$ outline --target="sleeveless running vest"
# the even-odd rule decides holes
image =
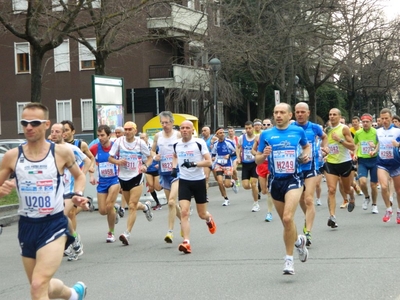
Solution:
[[[158,134],[158,138],[157,145],[159,148],[159,153],[161,157],[160,162],[159,171],[160,169],[160,175],[170,175],[172,170],[172,162],[174,151],[173,146],[178,140],[178,136],[177,138],[178,132],[174,131],[172,135],[168,138],[167,138],[163,136],[163,132],[159,132]]]
[[[340,143],[336,141],[332,138],[332,134],[335,133],[342,139],[344,139],[344,136],[342,132],[343,130],[344,125],[343,124],[339,124],[328,132],[328,141],[329,151],[330,151],[327,157],[327,161],[328,163],[337,164],[345,162],[352,160],[351,159],[350,151]]]

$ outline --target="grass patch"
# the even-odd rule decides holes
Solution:
[[[0,206],[15,204],[18,204],[19,202],[17,193],[15,189],[10,193],[10,194],[4,197],[0,198]]]

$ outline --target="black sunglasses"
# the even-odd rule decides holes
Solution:
[[[271,124],[263,124],[263,126],[271,126]]]
[[[29,124],[33,127],[37,127],[41,125],[43,123],[47,122],[47,120],[37,120],[39,119],[32,120],[28,120],[22,119],[20,122],[23,127],[27,127]]]

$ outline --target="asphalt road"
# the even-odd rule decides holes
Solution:
[[[166,244],[163,240],[167,230],[167,208],[154,212],[154,221],[148,222],[143,214],[139,213],[131,238],[131,245],[123,246],[119,241],[112,244],[105,244],[107,228],[105,218],[96,213],[80,213],[78,227],[84,246],[84,254],[79,261],[67,262],[65,257],[56,276],[71,286],[78,280],[85,282],[88,287],[87,299],[265,299],[335,299],[400,299],[400,286],[397,281],[400,264],[400,227],[393,218],[389,223],[381,222],[384,210],[382,198],[378,201],[380,213],[375,215],[361,209],[363,197],[358,196],[355,210],[351,213],[338,209],[337,213],[338,229],[332,229],[326,225],[328,214],[326,200],[317,210],[315,225],[312,233],[313,243],[309,250],[309,260],[302,264],[295,253],[295,276],[282,276],[284,249],[281,223],[275,214],[271,224],[264,221],[266,202],[261,201],[261,212],[251,213],[252,202],[249,191],[240,190],[238,195],[228,191],[231,202],[230,207],[221,207],[222,200],[217,187],[211,187],[209,193],[210,199],[209,210],[213,215],[217,225],[217,233],[210,235],[206,226],[197,216],[195,211],[191,218],[191,234],[192,254],[183,254],[176,249],[181,241],[179,223],[176,223],[174,244]],[[17,224],[5,228],[0,238],[0,299],[14,300],[29,299],[29,287],[19,255],[17,239]],[[302,229],[303,216],[299,208],[296,217],[299,234]],[[116,229],[117,236],[125,229],[126,218],[122,218]],[[322,199],[327,199],[325,186]]]

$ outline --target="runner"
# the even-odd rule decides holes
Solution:
[[[345,125],[340,123],[341,113],[339,109],[334,108],[329,111],[329,119],[332,127],[329,128],[327,133],[328,137],[329,154],[327,156],[325,167],[325,173],[328,189],[328,204],[330,216],[327,225],[334,229],[338,227],[335,214],[336,206],[336,201],[335,197],[337,184],[340,178],[343,186],[344,193],[350,195],[350,201],[348,204],[347,208],[349,212],[353,211],[355,204],[354,191],[352,187],[353,177],[353,166],[350,151],[354,151],[355,147],[349,128]]]
[[[201,219],[205,220],[210,233],[213,234],[216,232],[216,226],[211,215],[207,210],[206,187],[204,168],[211,166],[211,158],[205,142],[199,138],[193,138],[194,129],[191,121],[183,121],[180,126],[180,130],[182,137],[174,145],[174,154],[173,167],[177,169],[178,165],[180,169],[179,190],[179,202],[181,209],[181,227],[183,235],[183,242],[179,245],[178,250],[186,254],[191,253],[189,215],[190,217],[190,204],[192,196],[194,197],[198,214]]]
[[[109,155],[108,162],[118,165],[119,171],[118,177],[122,190],[124,196],[128,203],[129,211],[129,215],[127,221],[127,229],[119,236],[119,240],[125,245],[130,245],[130,235],[136,219],[137,210],[143,210],[148,221],[152,221],[153,215],[151,211],[151,202],[147,200],[145,204],[139,202],[143,187],[143,173],[146,172],[148,166],[152,161],[149,149],[145,143],[140,138],[135,138],[136,131],[136,124],[130,121],[125,123],[124,127],[125,135],[117,139],[112,146]]]
[[[305,223],[303,231],[307,239],[307,246],[311,246],[311,232],[315,217],[314,195],[318,179],[319,169],[318,161],[319,149],[318,150],[316,139],[321,139],[321,147],[327,151],[327,136],[318,125],[309,121],[310,111],[307,103],[299,102],[295,107],[295,115],[296,121],[294,124],[304,130],[308,141],[311,147],[311,152],[309,163],[301,164],[300,166],[302,173],[302,177],[304,181],[305,189],[302,194],[300,201],[300,205],[305,216]]]
[[[376,129],[371,127],[373,117],[369,114],[364,114],[361,116],[362,124],[362,129],[356,132],[354,138],[354,142],[356,146],[355,154],[353,159],[358,162],[358,175],[361,188],[365,196],[362,208],[367,211],[370,200],[370,196],[367,186],[368,171],[370,174],[370,182],[372,201],[372,214],[378,214],[377,201],[377,193],[378,195],[377,184],[378,180],[377,173],[377,143],[378,145]]]
[[[300,261],[305,262],[308,257],[308,251],[306,245],[306,237],[303,235],[297,235],[296,225],[294,221],[294,216],[304,188],[303,183],[299,175],[299,162],[307,163],[311,154],[311,148],[307,141],[304,130],[295,126],[290,126],[289,122],[292,117],[292,111],[290,105],[284,103],[280,103],[274,107],[274,118],[277,125],[270,130],[262,131],[256,156],[256,164],[262,164],[267,157],[270,173],[269,186],[275,207],[284,227],[284,232],[283,236],[286,250],[285,262],[283,272],[284,275],[294,275],[294,269],[293,256],[294,246],[297,249]],[[298,150],[302,147],[302,153]]]
[[[6,152],[3,158],[0,173],[1,197],[10,192],[14,186],[14,181],[7,181],[11,174],[15,172],[19,202],[18,213],[20,217],[18,227],[18,238],[20,246],[23,265],[30,284],[30,293],[31,299],[62,299],[83,300],[86,295],[86,285],[82,282],[77,282],[72,288],[66,287],[62,281],[53,277],[61,264],[64,248],[74,241],[73,237],[68,233],[68,221],[63,212],[63,189],[62,178],[65,168],[69,169],[75,181],[76,191],[71,201],[76,205],[87,209],[87,199],[81,196],[85,185],[85,176],[80,170],[71,149],[61,145],[57,145],[46,140],[46,131],[50,125],[48,108],[40,103],[28,103],[22,110],[21,123],[27,142],[17,148],[12,149]]]
[[[94,186],[97,182],[97,190],[98,210],[101,215],[107,215],[108,231],[106,241],[108,243],[114,243],[115,241],[114,231],[116,222],[115,221],[118,215],[115,206],[116,201],[120,188],[118,177],[118,171],[117,166],[108,161],[110,151],[113,144],[110,139],[111,135],[111,130],[109,126],[105,125],[100,125],[97,130],[97,135],[99,139],[99,143],[93,145],[90,149],[91,152],[95,157],[98,168],[98,183],[94,177],[90,179],[90,183]]]

